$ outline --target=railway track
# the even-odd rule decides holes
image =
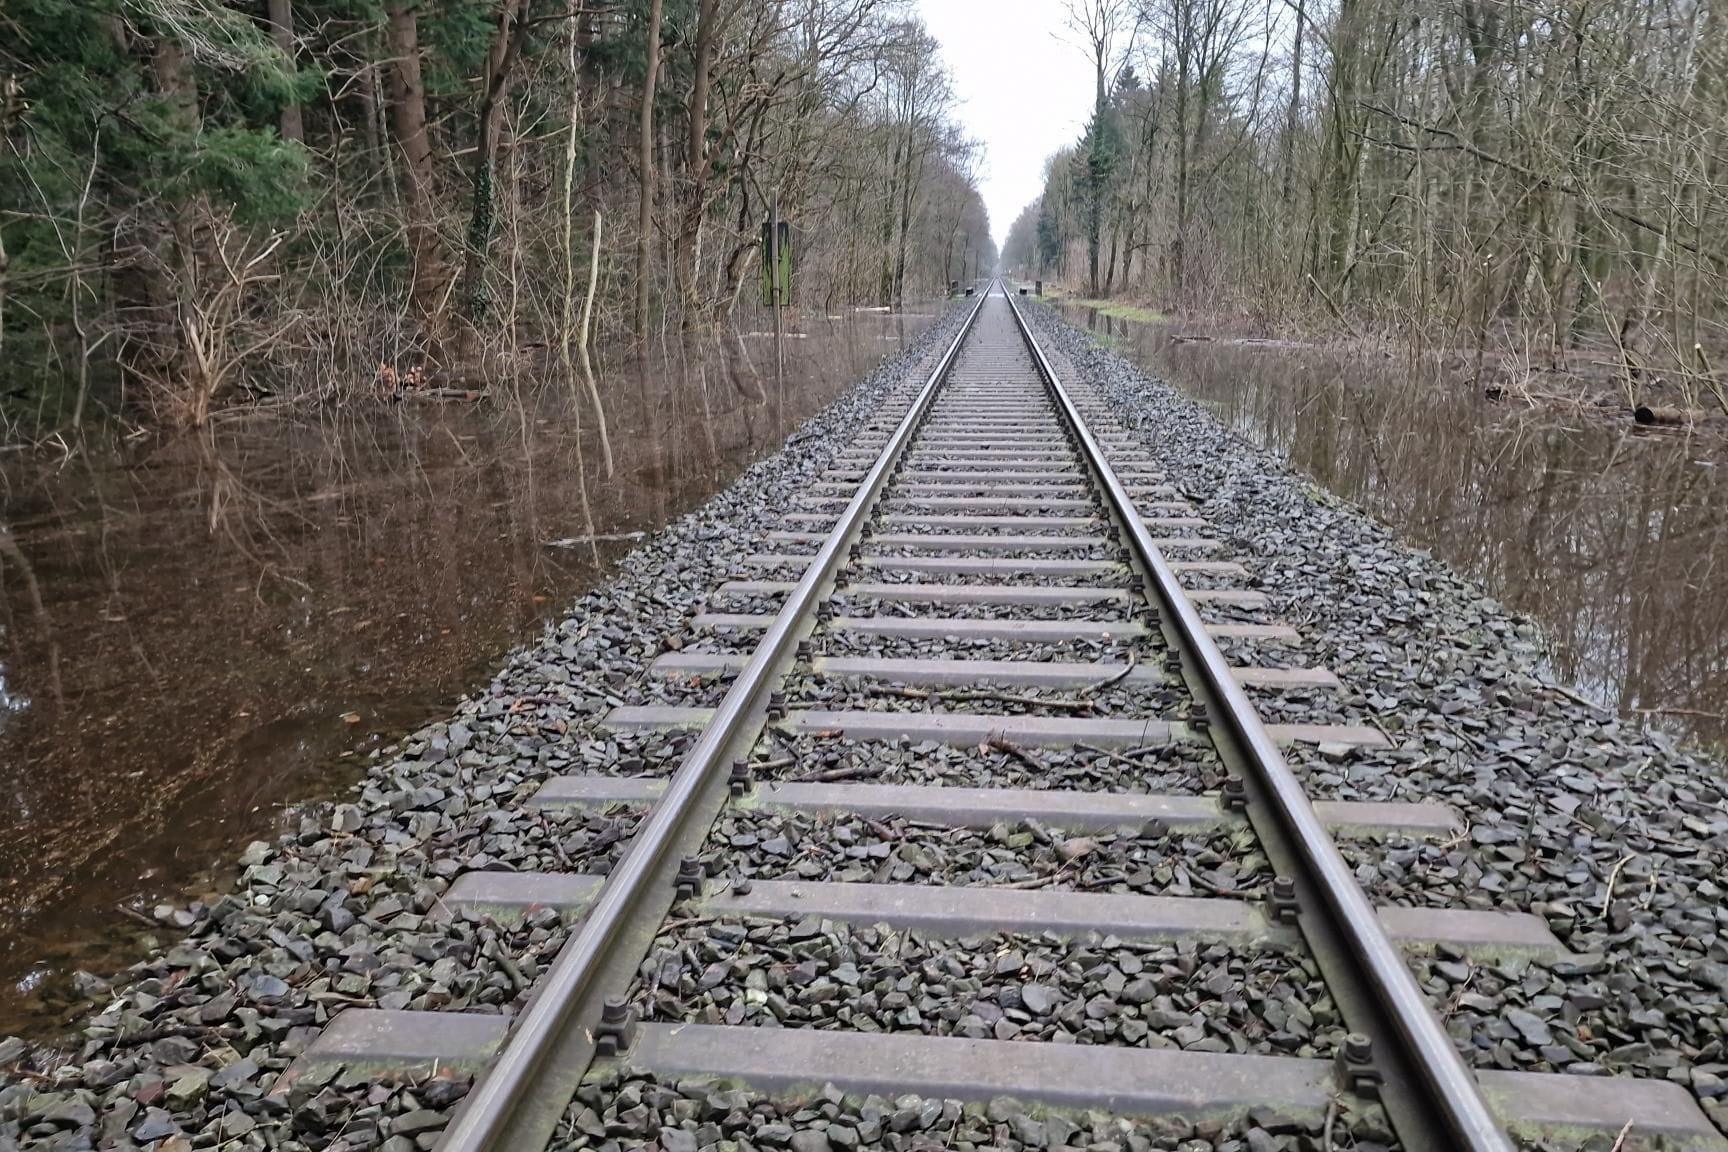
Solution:
[[[690,748],[669,778],[635,761],[544,782],[534,805],[643,811],[630,849],[607,875],[473,871],[458,877],[443,898],[447,914],[508,920],[552,916],[571,926],[567,943],[519,1016],[350,1009],[338,1016],[278,1087],[333,1072],[480,1075],[440,1146],[468,1150],[624,1146],[656,1137],[671,1152],[732,1140],[818,1152],[896,1137],[950,1144],[981,1132],[1024,1144],[1273,1148],[1507,1149],[1536,1140],[1610,1141],[1632,1130],[1677,1148],[1728,1148],[1678,1084],[1469,1069],[1402,953],[1424,949],[1485,963],[1566,953],[1538,917],[1489,910],[1374,908],[1335,843],[1376,835],[1444,839],[1468,835],[1455,811],[1438,804],[1311,802],[1279,750],[1294,743],[1341,755],[1388,739],[1329,703],[1337,680],[1289,657],[1300,631],[1278,619],[1147,448],[1117,425],[1102,402],[1046,359],[1012,298],[993,287],[927,378],[905,384],[691,623],[691,639],[653,663],[654,703],[615,707],[603,721],[615,733],[689,731]],[[713,1098],[721,1081],[755,1094]]]

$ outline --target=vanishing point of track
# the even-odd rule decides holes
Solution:
[[[1325,670],[1228,659],[1223,651],[1272,651],[1294,631],[1263,619],[1264,596],[1229,586],[1242,573],[1142,447],[1080,383],[1061,381],[1012,297],[992,285],[926,378],[903,385],[808,493],[692,626],[702,640],[661,656],[651,673],[668,681],[730,683],[716,708],[666,704],[614,708],[604,722],[615,731],[685,728],[698,734],[671,778],[597,774],[551,778],[535,804],[648,806],[631,847],[609,876],[476,872],[459,877],[444,899],[454,913],[504,918],[555,907],[574,927],[519,1017],[350,1010],[337,1018],[306,1059],[379,1067],[424,1059],[481,1073],[440,1146],[465,1151],[542,1148],[555,1138],[580,1083],[598,1060],[662,1078],[730,1078],[771,1095],[832,1083],[847,1093],[1022,1101],[1028,1107],[1146,1116],[1235,1116],[1260,1106],[1309,1115],[1350,1096],[1380,1101],[1403,1149],[1511,1150],[1509,1130],[1662,1110],[1629,1082],[1469,1070],[1400,952],[1421,947],[1503,952],[1543,946],[1546,929],[1527,915],[1476,911],[1373,908],[1332,840],[1365,831],[1445,837],[1460,833],[1456,814],[1438,804],[1312,803],[1278,749],[1294,742],[1337,748],[1384,743],[1383,732],[1340,723],[1262,724],[1249,694],[1256,690],[1337,688]],[[654,972],[679,924],[770,920],[879,925],[962,942],[993,935],[1288,950],[1315,968],[1341,1020],[1333,1037],[1275,1033],[1244,1049],[1219,1040],[1133,1044],[1100,1014],[1056,1008],[1065,1044],[1012,1038],[1047,1008],[1032,982],[1014,1014],[971,1015],[942,1036],[917,1028],[801,1027],[781,1009],[765,1028],[732,1013],[669,1019]],[[790,844],[767,844],[741,824],[768,812],[822,822],[840,813],[1003,844],[999,885],[859,853],[843,881],[810,877]],[[873,784],[869,748],[964,747],[1015,764],[1014,777]],[[1214,767],[1169,795],[1136,786],[1136,768],[1172,749]],[[1223,832],[1234,853],[1262,862],[1175,895],[1160,894],[1158,877],[1199,872]],[[1078,751],[1114,772],[1077,789],[1042,773],[1046,757]],[[838,740],[863,753],[863,764],[819,752]]]

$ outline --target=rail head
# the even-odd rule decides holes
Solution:
[[[1183,644],[1195,656],[1204,684],[1222,706],[1223,718],[1268,797],[1278,820],[1300,855],[1329,916],[1348,943],[1381,1008],[1396,1030],[1407,1062],[1424,1083],[1436,1112],[1444,1119],[1459,1152],[1514,1152],[1512,1143],[1487,1106],[1475,1078],[1452,1043],[1313,808],[1303,788],[1260,721],[1258,715],[1149,532],[1134,511],[1133,502],[1033,334],[1012,293],[1004,293],[1032,357],[1075,436],[1125,534],[1126,542],[1150,579]]]
[[[626,932],[645,891],[667,868],[666,850],[686,823],[696,798],[724,766],[726,753],[743,727],[759,715],[780,669],[794,652],[800,627],[812,614],[915,432],[990,294],[986,291],[977,301],[775,619],[641,827],[578,930],[566,942],[512,1030],[503,1050],[466,1097],[438,1145],[441,1152],[524,1152],[504,1142],[513,1114],[529,1100],[534,1084],[569,1028],[581,1025],[578,1012],[593,995],[596,978]]]

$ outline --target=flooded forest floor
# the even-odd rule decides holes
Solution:
[[[1514,406],[1560,412],[1576,418],[1674,428],[1728,438],[1728,374],[1713,367],[1723,356],[1711,357],[1699,343],[1687,354],[1679,353],[1672,333],[1655,340],[1661,350],[1654,355],[1631,352],[1598,335],[1560,354],[1540,335],[1508,324],[1473,340],[1467,334],[1433,337],[1409,326],[1365,330],[1334,320],[1289,321],[1269,327],[1241,317],[1169,316],[1155,308],[1124,301],[1052,294],[1044,300],[1094,324],[1103,320],[1160,328],[1166,344],[1218,343],[1287,351],[1326,351],[1394,362],[1400,372],[1423,382]]]
[[[761,325],[652,349],[644,360],[609,364],[603,374],[616,472],[606,476],[591,412],[575,409],[557,386],[480,404],[363,404],[294,413],[232,410],[197,433],[88,444],[80,454],[0,453],[0,1033],[53,1034],[77,1002],[76,971],[111,972],[147,949],[158,930],[156,901],[219,889],[240,846],[277,828],[287,805],[333,795],[357,777],[368,752],[448,712],[452,700],[484,678],[510,648],[540,631],[642,537],[705,501],[932,321],[930,311],[806,318],[789,333],[783,377]]]
[[[1607,712],[1716,746],[1728,745],[1728,442],[1717,420],[1694,427],[1640,427],[1625,411],[1589,401],[1568,406],[1522,403],[1505,391],[1497,398],[1446,359],[1388,356],[1384,350],[1249,338],[1153,316],[1129,320],[1079,303],[1062,303],[1059,314],[1192,397],[1244,440],[1275,452],[1328,492],[1367,511],[1407,539],[1484,583],[1499,600],[1540,622],[1549,639],[1553,678],[1578,687]]]

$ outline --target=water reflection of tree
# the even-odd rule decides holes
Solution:
[[[321,409],[315,417],[219,416],[197,435],[93,447],[71,466],[16,456],[0,461],[1,518],[16,538],[0,555],[0,642],[10,690],[37,701],[0,735],[6,808],[0,827],[0,979],[28,956],[90,934],[92,919],[142,886],[175,885],[269,824],[272,806],[306,795],[367,731],[396,731],[438,715],[505,650],[585,588],[630,542],[602,542],[592,551],[543,547],[560,537],[645,531],[694,506],[855,379],[883,346],[834,324],[788,344],[787,407],[779,409],[736,333],[720,329],[669,342],[663,359],[605,366],[619,470],[605,479],[595,431],[556,380],[488,406],[411,404]]]
[[[1555,643],[1556,673],[1582,683],[1624,711],[1663,711],[1706,736],[1728,736],[1728,572],[1722,562],[1728,531],[1722,469],[1697,460],[1722,446],[1632,433],[1590,421],[1508,411],[1439,384],[1426,365],[1383,362],[1334,352],[1276,350],[1214,343],[1165,346],[1157,351],[1188,386],[1239,432],[1284,454],[1327,488],[1363,505],[1417,543],[1484,581],[1497,597],[1543,621]]]

